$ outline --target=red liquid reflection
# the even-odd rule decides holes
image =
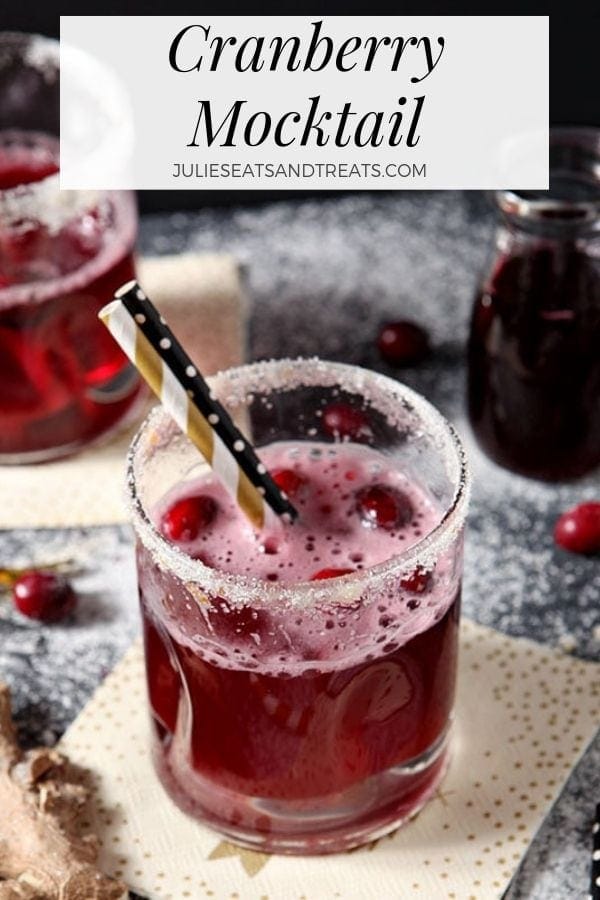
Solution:
[[[22,218],[0,215],[0,455],[47,456],[61,453],[92,440],[120,422],[140,392],[139,380],[124,355],[97,318],[98,310],[111,299],[116,289],[134,276],[132,250],[136,218],[129,197],[114,193],[101,198],[93,208],[82,210],[58,222],[41,222],[29,208]],[[12,145],[0,147],[0,190],[37,182],[58,171],[56,147],[49,138],[39,137],[39,146]],[[0,198],[10,209],[10,197]]]
[[[545,248],[502,259],[474,305],[469,348],[469,415],[479,442],[495,461],[522,474],[551,480],[578,477],[600,464],[600,265],[571,245]]]

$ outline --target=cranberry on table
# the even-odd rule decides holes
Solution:
[[[73,611],[77,602],[77,597],[69,581],[63,576],[49,570],[37,570],[22,574],[14,583],[12,589],[14,605],[22,614],[30,618],[48,622],[60,620]]]
[[[329,579],[353,573],[355,570],[351,568],[325,568],[320,570],[311,576],[311,581]]]
[[[410,500],[400,491],[388,485],[375,484],[361,489],[356,496],[357,509],[364,523],[372,527],[377,527],[389,530],[409,524],[413,517],[413,509]]]
[[[280,490],[284,492],[289,497],[295,497],[302,487],[307,484],[307,479],[294,470],[290,469],[281,468],[270,471],[270,474],[273,479]]]
[[[557,521],[554,530],[554,538],[556,543],[563,548],[574,553],[587,554],[600,553],[600,502],[591,501],[580,504],[562,514]]]
[[[164,514],[161,520],[160,527],[161,533],[169,540],[181,542],[193,541],[214,519],[217,512],[217,503],[212,497],[205,495],[186,497],[172,505]]]
[[[415,323],[408,321],[388,322],[382,326],[378,335],[377,344],[381,357],[392,366],[406,366],[415,364],[423,360],[430,352],[429,336],[423,328]]]
[[[346,403],[330,403],[322,411],[322,427],[324,432],[333,438],[346,438],[354,440],[363,440],[371,436],[371,430],[368,417],[365,412]]]

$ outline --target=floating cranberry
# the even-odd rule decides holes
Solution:
[[[554,535],[555,542],[565,549],[575,553],[586,554],[600,553],[600,502],[585,502],[563,513],[557,521],[555,526]]]
[[[22,614],[30,618],[48,622],[59,620],[72,612],[76,605],[77,597],[69,581],[63,576],[49,570],[36,570],[21,575],[15,582],[12,589],[14,605]]]
[[[292,497],[296,496],[302,487],[307,484],[307,480],[297,472],[291,469],[282,469],[276,469],[270,472],[271,476],[281,491],[283,491],[288,497]]]
[[[332,403],[323,408],[322,419],[322,427],[324,432],[334,438],[346,438],[358,441],[368,439],[371,435],[369,421],[364,411],[360,410],[345,403]]]
[[[420,594],[427,592],[431,587],[433,579],[432,573],[418,567],[408,576],[401,580],[400,584],[402,589],[411,593]]]
[[[377,341],[379,351],[382,357],[388,364],[399,367],[419,363],[430,353],[430,344],[427,332],[417,324],[409,321],[398,321],[385,324],[380,330]]]
[[[329,579],[353,573],[355,570],[351,568],[325,568],[320,570],[311,576],[311,581]]]
[[[356,495],[357,509],[365,524],[389,530],[409,524],[413,517],[413,508],[409,500],[402,492],[388,485],[376,484],[361,489]]]
[[[162,518],[160,525],[161,533],[171,541],[188,542],[194,540],[202,530],[212,522],[217,512],[217,504],[212,497],[203,495],[184,498],[178,501],[166,511]]]

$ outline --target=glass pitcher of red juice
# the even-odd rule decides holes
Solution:
[[[60,191],[59,186],[59,90],[58,43],[42,37],[7,33],[0,35],[0,384],[0,463],[36,462],[67,454],[111,432],[132,415],[142,394],[139,376],[97,318],[97,312],[134,273],[133,251],[138,223],[134,196],[126,192]]]
[[[546,192],[499,192],[494,196],[501,218],[496,234],[492,260],[483,279],[474,304],[468,353],[469,369],[468,403],[471,423],[482,448],[499,464],[525,475],[547,480],[572,479],[600,465],[600,131],[589,129],[559,129],[550,133],[550,190]]]

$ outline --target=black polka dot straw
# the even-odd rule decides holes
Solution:
[[[600,803],[596,807],[595,817],[592,832],[593,830],[591,873],[590,900],[600,900]]]
[[[178,425],[193,441],[224,485],[256,527],[263,528],[271,512],[290,521],[297,517],[297,512],[273,480],[248,441],[235,425],[225,409],[214,396],[206,382],[156,309],[134,280],[123,286],[117,293],[114,301],[100,311],[99,316]]]

